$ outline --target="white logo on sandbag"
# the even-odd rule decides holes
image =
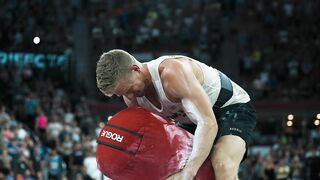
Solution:
[[[102,131],[100,136],[102,136],[116,141],[121,142],[122,142],[122,141],[124,137],[120,135],[109,131],[103,130]]]

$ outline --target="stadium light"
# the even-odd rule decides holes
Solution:
[[[40,38],[36,36],[36,38],[35,36],[33,40],[34,44],[39,44],[40,42]]]
[[[320,114],[319,112],[316,116],[317,119],[320,119]]]
[[[314,125],[317,126],[319,126],[320,122],[320,120],[318,119],[314,121]]]
[[[294,119],[294,115],[293,114],[289,114],[288,116],[288,120],[290,120],[290,121]]]
[[[289,120],[288,122],[287,120],[287,126],[290,127],[293,125],[293,122]]]

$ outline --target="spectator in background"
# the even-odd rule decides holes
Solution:
[[[17,127],[18,123],[16,119],[15,114],[11,114],[9,123],[9,127],[15,129]]]
[[[85,155],[85,153],[81,143],[79,142],[77,142],[74,147],[73,152],[72,154],[70,163],[72,168],[73,176],[75,178],[78,173],[83,174],[82,171],[83,163]]]
[[[6,111],[6,107],[2,104],[0,102],[0,127],[4,127],[5,124],[9,123],[10,119],[10,117],[8,113]]]
[[[93,121],[92,117],[88,116],[87,117],[83,117],[82,122],[81,120],[81,124],[80,126],[83,133],[88,136],[88,134],[89,136],[92,130],[93,129],[95,128],[95,124],[92,123]]]
[[[52,114],[51,119],[52,120],[48,123],[47,132],[47,136],[48,140],[53,140],[58,139],[60,133],[62,132],[63,128],[63,127],[60,121],[59,120],[59,116],[56,114]]]
[[[14,139],[9,139],[7,145],[6,143],[6,148],[10,157],[10,158],[12,161],[12,162],[16,160],[17,160],[18,156],[18,152],[19,148],[18,142]]]
[[[10,172],[11,172],[10,169],[11,169],[10,160],[11,160],[9,154],[8,156],[8,152],[7,149],[0,149],[1,150],[0,153],[0,179],[5,179],[3,178],[9,176]],[[12,179],[13,180],[13,176]]]
[[[44,113],[42,109],[40,108],[38,108],[38,116],[36,118],[36,132],[38,132],[39,137],[43,140],[41,141],[45,141],[46,134],[47,122],[48,122],[47,117]]]
[[[287,180],[289,179],[290,171],[290,167],[286,164],[284,159],[281,159],[279,163],[276,167],[276,179],[279,180]]]
[[[37,178],[35,179],[42,180],[43,178],[43,170],[44,170],[43,166],[43,162],[44,160],[42,158],[41,143],[37,142],[34,147],[32,147],[30,151],[31,153],[31,158],[34,171],[34,176]]]
[[[62,142],[60,147],[60,151],[62,155],[63,160],[66,164],[67,176],[70,178],[72,178],[71,170],[72,170],[70,166],[71,156],[73,152],[73,142],[70,137],[70,134],[64,134]]]
[[[291,163],[291,176],[292,180],[302,180],[302,176],[303,164],[301,161],[299,156],[297,155],[296,154],[293,158],[292,162]]]
[[[4,129],[2,131],[2,136],[6,138],[7,139],[13,139],[15,136],[14,132],[12,132],[8,124],[6,125],[5,125]]]
[[[57,149],[53,149],[49,154],[49,156],[47,160],[48,174],[48,179],[51,180],[61,180],[63,176],[63,161],[60,155],[58,154]]]
[[[259,154],[255,155],[257,156],[253,156],[252,160],[254,161],[254,165],[255,165],[253,168],[254,172],[253,179],[259,180],[266,179],[266,177],[264,173],[263,164],[264,166],[264,160],[263,156],[262,156]]]
[[[97,160],[96,162],[95,152],[93,148],[94,147],[89,147],[86,152],[86,156],[83,163],[84,167],[85,180],[99,179],[99,178],[101,175],[101,173],[97,166]]]
[[[313,146],[306,152],[305,156],[306,160],[306,175],[307,179],[319,179],[320,177],[320,151],[314,146]]]
[[[17,159],[13,161],[13,166],[12,164],[13,169],[16,179],[20,179],[18,178],[22,177],[22,179],[26,179],[23,177],[28,176],[30,176],[33,171],[32,163],[23,153],[19,154]]]
[[[73,124],[74,119],[74,115],[72,111],[71,110],[70,104],[67,108],[67,110],[65,114],[64,119],[65,123],[70,125]]]
[[[263,167],[264,165],[264,169],[263,172],[265,175],[267,180],[275,180],[276,178],[275,168],[275,164],[272,156],[270,155],[267,157],[266,157],[265,161]]]
[[[15,131],[17,139],[21,141],[21,140],[25,139],[25,138],[28,134],[24,127],[23,128],[23,124],[21,123],[19,123],[16,128]]]
[[[25,100],[25,104],[26,118],[26,123],[29,129],[34,130],[35,130],[35,126],[36,113],[36,109],[38,105],[38,102],[35,96],[35,94],[31,93],[30,93]]]
[[[3,144],[3,140],[4,142],[2,135],[3,127],[5,127],[7,123],[11,122],[10,121],[10,118],[8,114],[6,113],[6,109],[4,105],[0,102],[0,135],[1,133],[0,140],[0,150],[4,149]]]
[[[76,143],[80,142],[81,138],[80,135],[81,137],[80,133],[81,135],[81,130],[77,122],[78,121],[73,121],[72,127],[71,131],[72,130],[71,134],[72,133],[71,137],[72,135],[72,141],[76,142]]]

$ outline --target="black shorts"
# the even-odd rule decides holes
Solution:
[[[233,135],[241,137],[246,143],[246,147],[251,140],[254,130],[256,126],[256,111],[249,101],[248,103],[243,103],[233,104],[217,110],[213,109],[217,120],[218,126],[218,132],[215,141],[217,141],[221,136],[228,135]],[[187,124],[177,123],[177,125],[193,134],[194,134],[196,128],[196,124]],[[247,156],[245,155],[244,159]]]
[[[250,102],[246,103],[241,103],[230,105],[220,109],[216,112],[215,113],[218,124],[218,128],[219,128],[216,140],[217,139],[222,136],[227,135],[235,135],[241,137],[246,143],[247,144],[251,141],[254,130],[256,126],[256,111],[254,107],[252,106]]]

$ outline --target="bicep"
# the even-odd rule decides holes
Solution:
[[[215,116],[212,110],[212,106],[207,95],[204,90],[200,87],[194,87],[199,85],[190,84],[188,87],[188,91],[192,91],[187,93],[182,97],[181,102],[183,106],[185,112],[190,119],[194,121],[194,123],[198,124],[200,122],[207,123],[211,123],[216,121]]]

